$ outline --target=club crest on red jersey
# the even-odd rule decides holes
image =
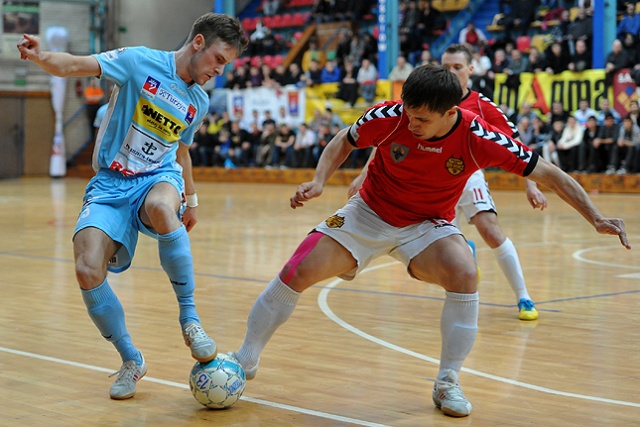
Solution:
[[[337,215],[332,215],[334,216],[329,217],[325,222],[329,228],[340,228],[344,225],[345,221],[345,217]]]
[[[395,163],[399,163],[407,157],[410,148],[404,145],[393,142],[392,142],[390,150],[391,150],[391,156]]]
[[[458,158],[452,157],[447,160],[447,161],[445,165],[446,169],[454,176],[458,175],[464,171],[465,167],[465,165],[462,159],[463,158]]]

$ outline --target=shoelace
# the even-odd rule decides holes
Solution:
[[[519,305],[521,309],[530,310],[533,308],[534,308],[534,306],[533,302],[529,300],[521,301]]]
[[[197,343],[208,342],[208,337],[203,328],[199,324],[193,323],[183,330],[188,337],[191,343]]]
[[[450,400],[460,401],[467,400],[464,396],[460,387],[456,383],[440,382],[438,386],[438,392],[446,394],[447,398]]]
[[[118,375],[118,378],[116,379],[116,383],[119,383],[127,381],[133,381],[134,373],[137,367],[134,361],[126,361],[119,370],[109,375],[109,378],[114,377],[112,376]]]

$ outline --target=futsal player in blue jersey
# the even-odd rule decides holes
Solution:
[[[148,372],[144,357],[134,345],[126,327],[123,307],[107,281],[107,272],[122,272],[128,268],[134,255],[139,232],[158,240],[160,262],[170,281],[179,303],[179,320],[185,341],[196,361],[211,361],[217,354],[216,344],[203,330],[194,303],[195,280],[188,232],[197,222],[196,208],[198,203],[192,172],[189,145],[208,111],[208,96],[201,86],[217,75],[246,48],[248,41],[238,19],[224,15],[208,13],[195,20],[185,46],[173,52],[154,50],[144,47],[123,48],[88,56],[77,56],[62,52],[42,51],[38,37],[25,34],[17,46],[22,59],[30,60],[52,75],[63,77],[93,76],[112,81],[115,85],[106,114],[98,132],[92,163],[96,173],[87,186],[82,209],[78,218],[73,240],[76,275],[90,317],[104,338],[115,346],[123,363],[109,392],[112,399],[125,399],[135,396],[137,381]]]

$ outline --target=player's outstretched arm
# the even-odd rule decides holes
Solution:
[[[299,186],[294,194],[290,199],[290,206],[294,209],[298,207],[302,207],[306,201],[321,195],[324,187],[329,178],[335,171],[347,158],[354,148],[349,142],[347,136],[348,127],[338,132],[334,138],[329,142],[323,151],[315,171],[315,175],[312,181],[303,183]]]
[[[360,189],[367,175],[369,165],[373,158],[374,158],[377,147],[373,147],[370,155],[360,174],[356,177],[350,185],[348,191],[348,198],[349,198],[356,194]]]
[[[35,63],[48,73],[55,76],[62,77],[89,77],[93,76],[98,77],[101,73],[101,69],[97,60],[91,56],[78,56],[63,52],[54,52],[42,51],[40,47],[40,41],[38,37],[28,34],[24,34],[22,38],[16,46],[23,60],[30,60]]]
[[[617,235],[622,245],[628,249],[632,249],[628,241],[623,220],[618,218],[605,218],[598,210],[578,182],[554,165],[540,157],[534,171],[527,177],[549,188],[580,213],[589,223],[593,225],[597,232],[603,234]]]

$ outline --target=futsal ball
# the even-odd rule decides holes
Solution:
[[[234,359],[228,355],[224,354],[219,354],[214,360],[204,363],[197,362],[193,367],[190,373],[189,385],[192,393],[196,400],[203,405],[209,408],[218,409],[222,409],[230,407],[240,399],[244,390],[246,382],[246,378],[245,373],[241,365]]]

